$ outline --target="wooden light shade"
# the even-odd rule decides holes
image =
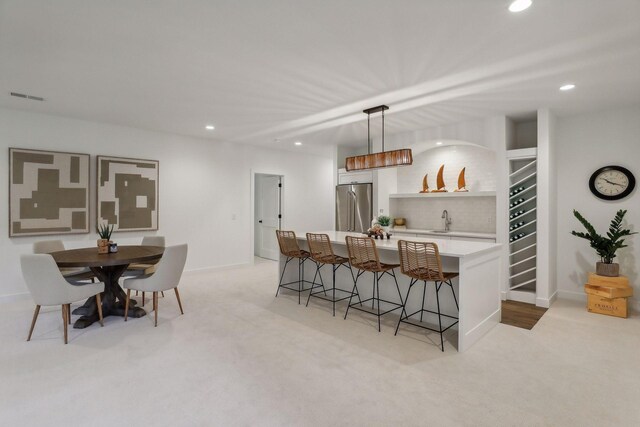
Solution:
[[[346,171],[352,171],[389,167],[407,166],[413,162],[411,149],[398,149],[400,150],[386,151],[364,155],[354,156],[346,158]]]

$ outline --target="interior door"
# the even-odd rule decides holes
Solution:
[[[279,260],[279,250],[275,231],[280,228],[281,214],[281,176],[276,176],[260,175],[256,181],[256,217],[257,251],[259,257],[275,260]]]

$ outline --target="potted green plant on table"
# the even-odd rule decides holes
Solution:
[[[391,220],[392,220],[390,216],[383,215],[379,215],[381,216],[378,216],[376,222],[381,226],[385,233],[388,233],[390,228]]]
[[[109,254],[109,246],[111,235],[114,229],[114,225],[105,224],[101,224],[97,226],[97,232],[100,237],[97,241],[98,251],[99,254]]]
[[[606,237],[598,234],[592,224],[587,221],[577,210],[573,210],[574,215],[585,228],[587,232],[582,232],[572,231],[571,234],[589,241],[591,246],[597,253],[601,260],[596,263],[596,274],[603,276],[616,277],[619,275],[619,264],[613,262],[617,250],[626,247],[623,237],[638,234],[628,229],[622,229],[622,222],[627,211],[625,210],[618,210],[614,218],[611,222]]]

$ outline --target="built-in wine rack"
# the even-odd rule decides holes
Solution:
[[[537,161],[535,157],[524,158],[509,159],[509,286],[509,291],[528,294],[533,299],[529,302],[535,302],[537,254],[536,240],[537,228],[537,195],[536,191],[537,183]]]

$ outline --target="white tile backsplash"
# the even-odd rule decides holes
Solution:
[[[428,150],[416,156],[412,166],[398,169],[398,193],[418,193],[422,188],[422,180],[425,173],[429,173],[429,187],[434,190],[436,183],[436,176],[440,165],[445,164],[444,177],[446,188],[451,191],[457,187],[457,179],[462,168],[466,167],[465,176],[469,192],[496,191],[496,162],[495,153],[489,150],[473,146],[461,146],[447,146]],[[444,229],[444,221],[441,217],[443,210],[447,210],[452,221],[450,229],[454,231],[463,231],[495,233],[496,201],[495,197],[472,197],[450,198],[422,198],[390,199],[390,212],[392,217],[404,217],[407,221],[407,228],[424,229]]]
[[[427,199],[421,198],[391,199],[390,208],[392,217],[404,217],[407,221],[406,228],[419,229],[444,229],[444,221],[441,217],[444,209],[446,209],[452,222],[449,228],[453,231],[467,231],[483,233],[496,233],[495,221],[496,213],[495,197],[471,197],[469,198],[439,198]]]

